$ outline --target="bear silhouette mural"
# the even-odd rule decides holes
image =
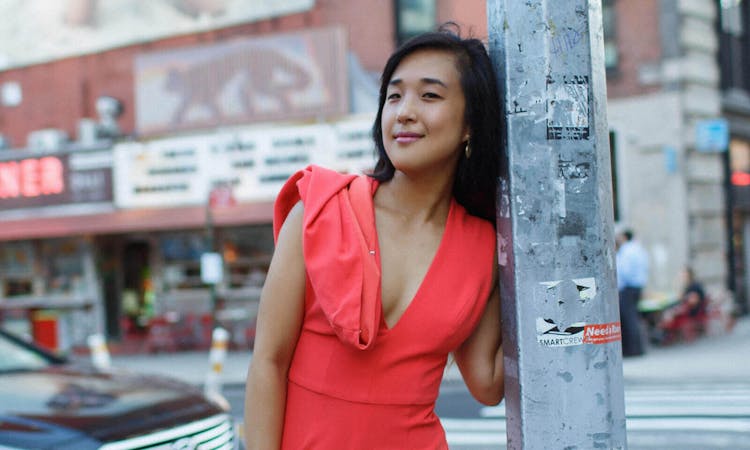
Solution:
[[[201,107],[208,111],[211,119],[219,121],[225,118],[221,98],[222,94],[233,81],[237,84],[235,93],[243,115],[251,115],[264,112],[260,104],[271,104],[265,108],[284,114],[295,109],[291,99],[295,94],[308,88],[313,78],[307,69],[279,51],[271,48],[253,47],[239,56],[231,54],[207,64],[195,65],[184,68],[174,68],[169,71],[165,84],[166,90],[179,96],[180,102],[172,116],[172,124],[179,124],[183,122],[191,108]]]
[[[348,113],[349,102],[346,42],[340,29],[333,28],[264,37],[237,39],[202,46],[167,50],[139,55],[136,60],[136,119],[138,131],[140,135],[170,131],[277,120],[307,119]]]

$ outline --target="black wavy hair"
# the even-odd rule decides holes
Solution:
[[[465,119],[471,131],[470,143],[471,158],[459,158],[453,190],[453,196],[471,214],[495,222],[495,200],[500,169],[500,152],[504,147],[504,123],[501,111],[501,95],[493,66],[483,43],[475,38],[462,38],[456,24],[447,22],[434,32],[424,33],[408,40],[391,55],[384,68],[381,77],[378,112],[373,126],[372,133],[378,155],[378,160],[371,176],[381,182],[390,180],[394,176],[395,168],[386,153],[383,141],[381,120],[388,84],[395,70],[405,57],[419,50],[441,50],[450,53],[455,57],[457,69],[460,75],[460,82],[465,99]]]

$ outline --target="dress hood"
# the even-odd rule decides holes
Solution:
[[[343,174],[317,166],[309,166],[290,177],[281,189],[274,206],[274,239],[277,239],[281,227],[288,214],[297,202],[302,201],[304,206],[303,221],[303,251],[308,279],[326,317],[340,340],[360,350],[368,349],[372,346],[378,333],[381,311],[381,275],[374,214],[373,196],[378,184],[375,179],[362,175]]]

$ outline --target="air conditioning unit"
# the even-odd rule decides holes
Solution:
[[[61,149],[69,140],[68,134],[64,130],[56,129],[44,129],[31,132],[27,138],[27,146],[29,150],[41,152],[48,151],[56,151]]]
[[[92,145],[96,143],[99,137],[99,126],[95,120],[88,118],[84,118],[79,120],[78,125],[78,140],[83,146],[88,146]]]

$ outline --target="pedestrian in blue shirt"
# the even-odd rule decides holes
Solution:
[[[642,291],[648,280],[649,266],[648,254],[641,244],[634,239],[633,230],[626,229],[618,235],[616,240],[617,246],[616,261],[619,302],[622,337],[622,343],[623,357],[641,355],[645,352],[640,317],[638,311],[638,303],[641,297]]]

